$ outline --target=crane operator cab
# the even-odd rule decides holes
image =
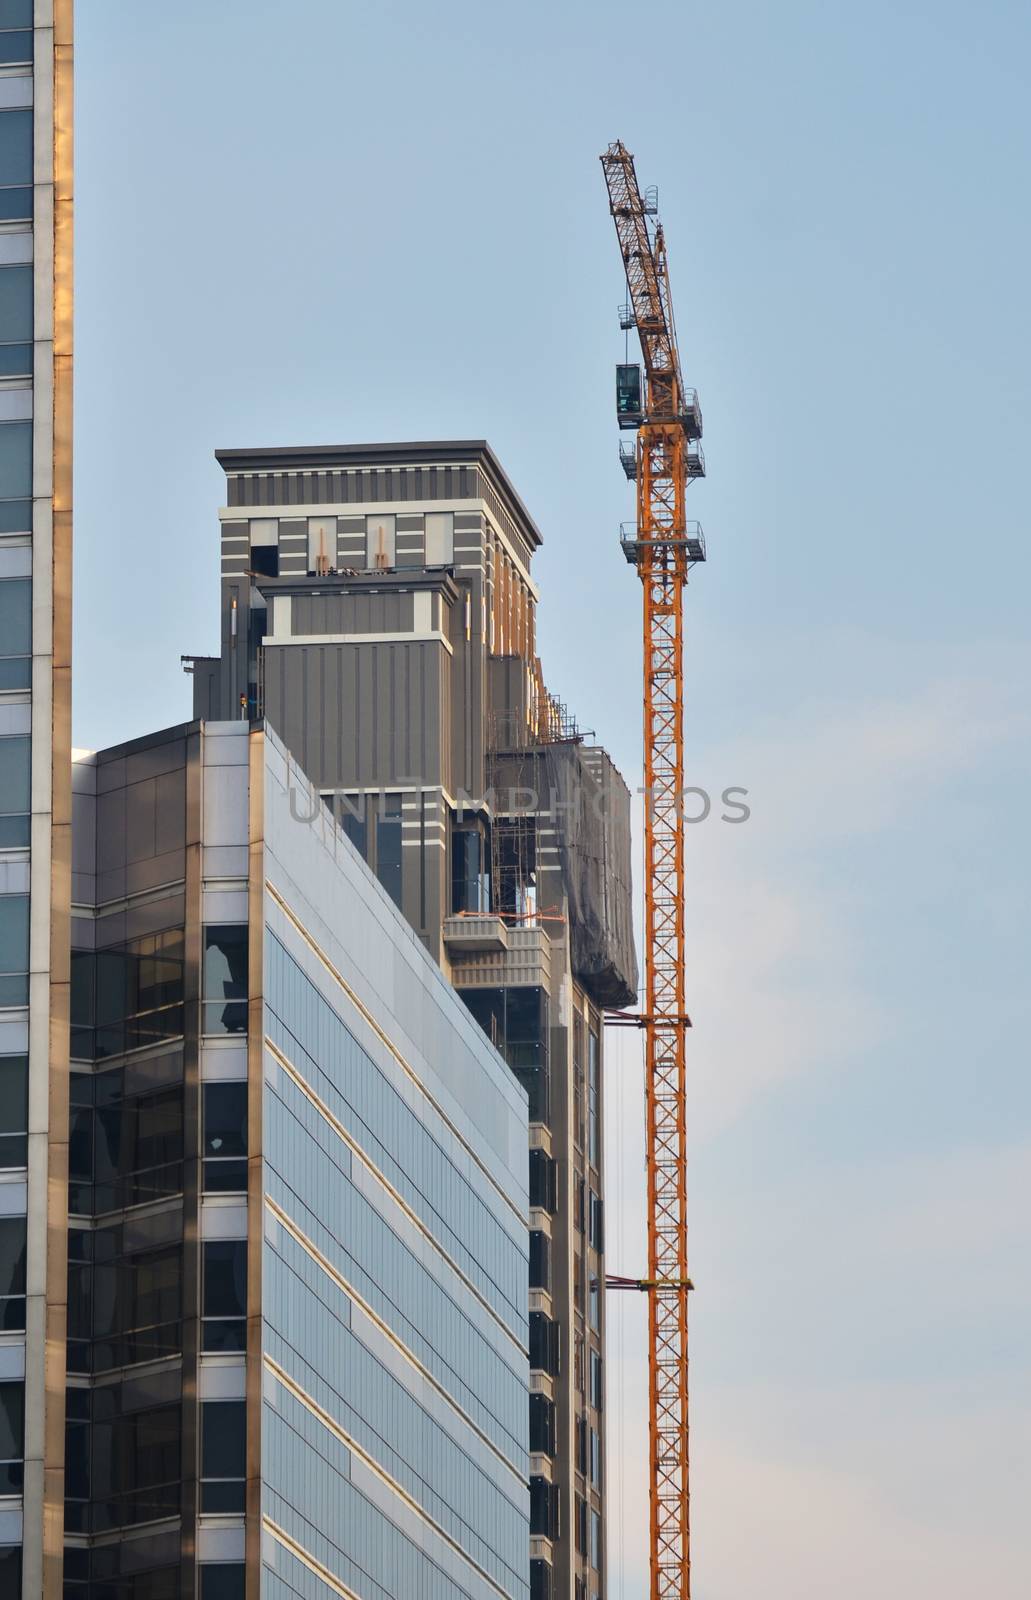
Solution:
[[[636,429],[643,421],[641,378],[641,364],[616,365],[616,380],[617,419],[621,429]]]

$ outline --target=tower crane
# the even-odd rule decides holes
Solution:
[[[678,353],[664,237],[654,190],[640,192],[633,157],[618,140],[600,157],[625,271],[629,302],[621,309],[621,327],[638,331],[643,367],[632,363],[617,367],[617,414],[621,429],[636,430],[636,448],[619,450],[627,477],[636,482],[637,522],[620,533],[624,556],[637,569],[643,588],[644,694],[646,998],[644,1016],[634,1019],[645,1031],[646,1147],[648,1199],[648,1271],[642,1280],[609,1280],[610,1288],[634,1287],[647,1294],[649,1318],[650,1600],[690,1600],[688,1365],[688,1267],[686,1095],[685,900],[683,593],[690,567],[706,558],[701,528],[685,518],[688,480],[704,475],[702,416],[696,392],[685,388]]]

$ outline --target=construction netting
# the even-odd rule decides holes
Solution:
[[[546,792],[539,797],[540,811],[556,816],[555,830],[568,906],[573,972],[598,1006],[619,1008],[637,1004],[638,970],[633,933],[630,804],[630,794],[622,778],[604,749],[572,741],[542,746]]]

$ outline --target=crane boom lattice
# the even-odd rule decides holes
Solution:
[[[648,220],[655,207],[640,192],[632,155],[617,141],[601,158],[626,276],[629,301],[620,321],[634,323],[640,340],[645,380],[639,415],[632,399],[619,398],[620,426],[637,425],[636,467],[637,517],[631,537],[623,537],[624,555],[638,569],[643,591],[644,651],[645,885],[646,997],[645,1022],[646,1141],[648,1192],[648,1274],[641,1284],[649,1296],[650,1600],[690,1600],[688,1362],[688,1275],[685,952],[683,594],[690,565],[705,558],[701,529],[687,523],[685,505],[688,478],[699,476],[700,451],[689,452],[689,442],[701,436],[701,413],[695,393],[684,389],[676,340],[663,231]]]

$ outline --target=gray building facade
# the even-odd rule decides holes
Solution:
[[[196,716],[266,717],[525,1088],[530,1102],[531,1577],[533,1600],[599,1600],[604,1593],[604,1011],[636,999],[637,972],[632,936],[629,792],[603,748],[588,741],[546,686],[536,648],[537,588],[530,568],[542,535],[485,441],[337,447],[219,451],[228,487],[221,519],[222,633],[219,657],[192,657]]]
[[[189,725],[76,761],[65,1596],[70,1600],[256,1600],[260,1596],[529,1600],[526,1095],[272,731],[242,721]]]

